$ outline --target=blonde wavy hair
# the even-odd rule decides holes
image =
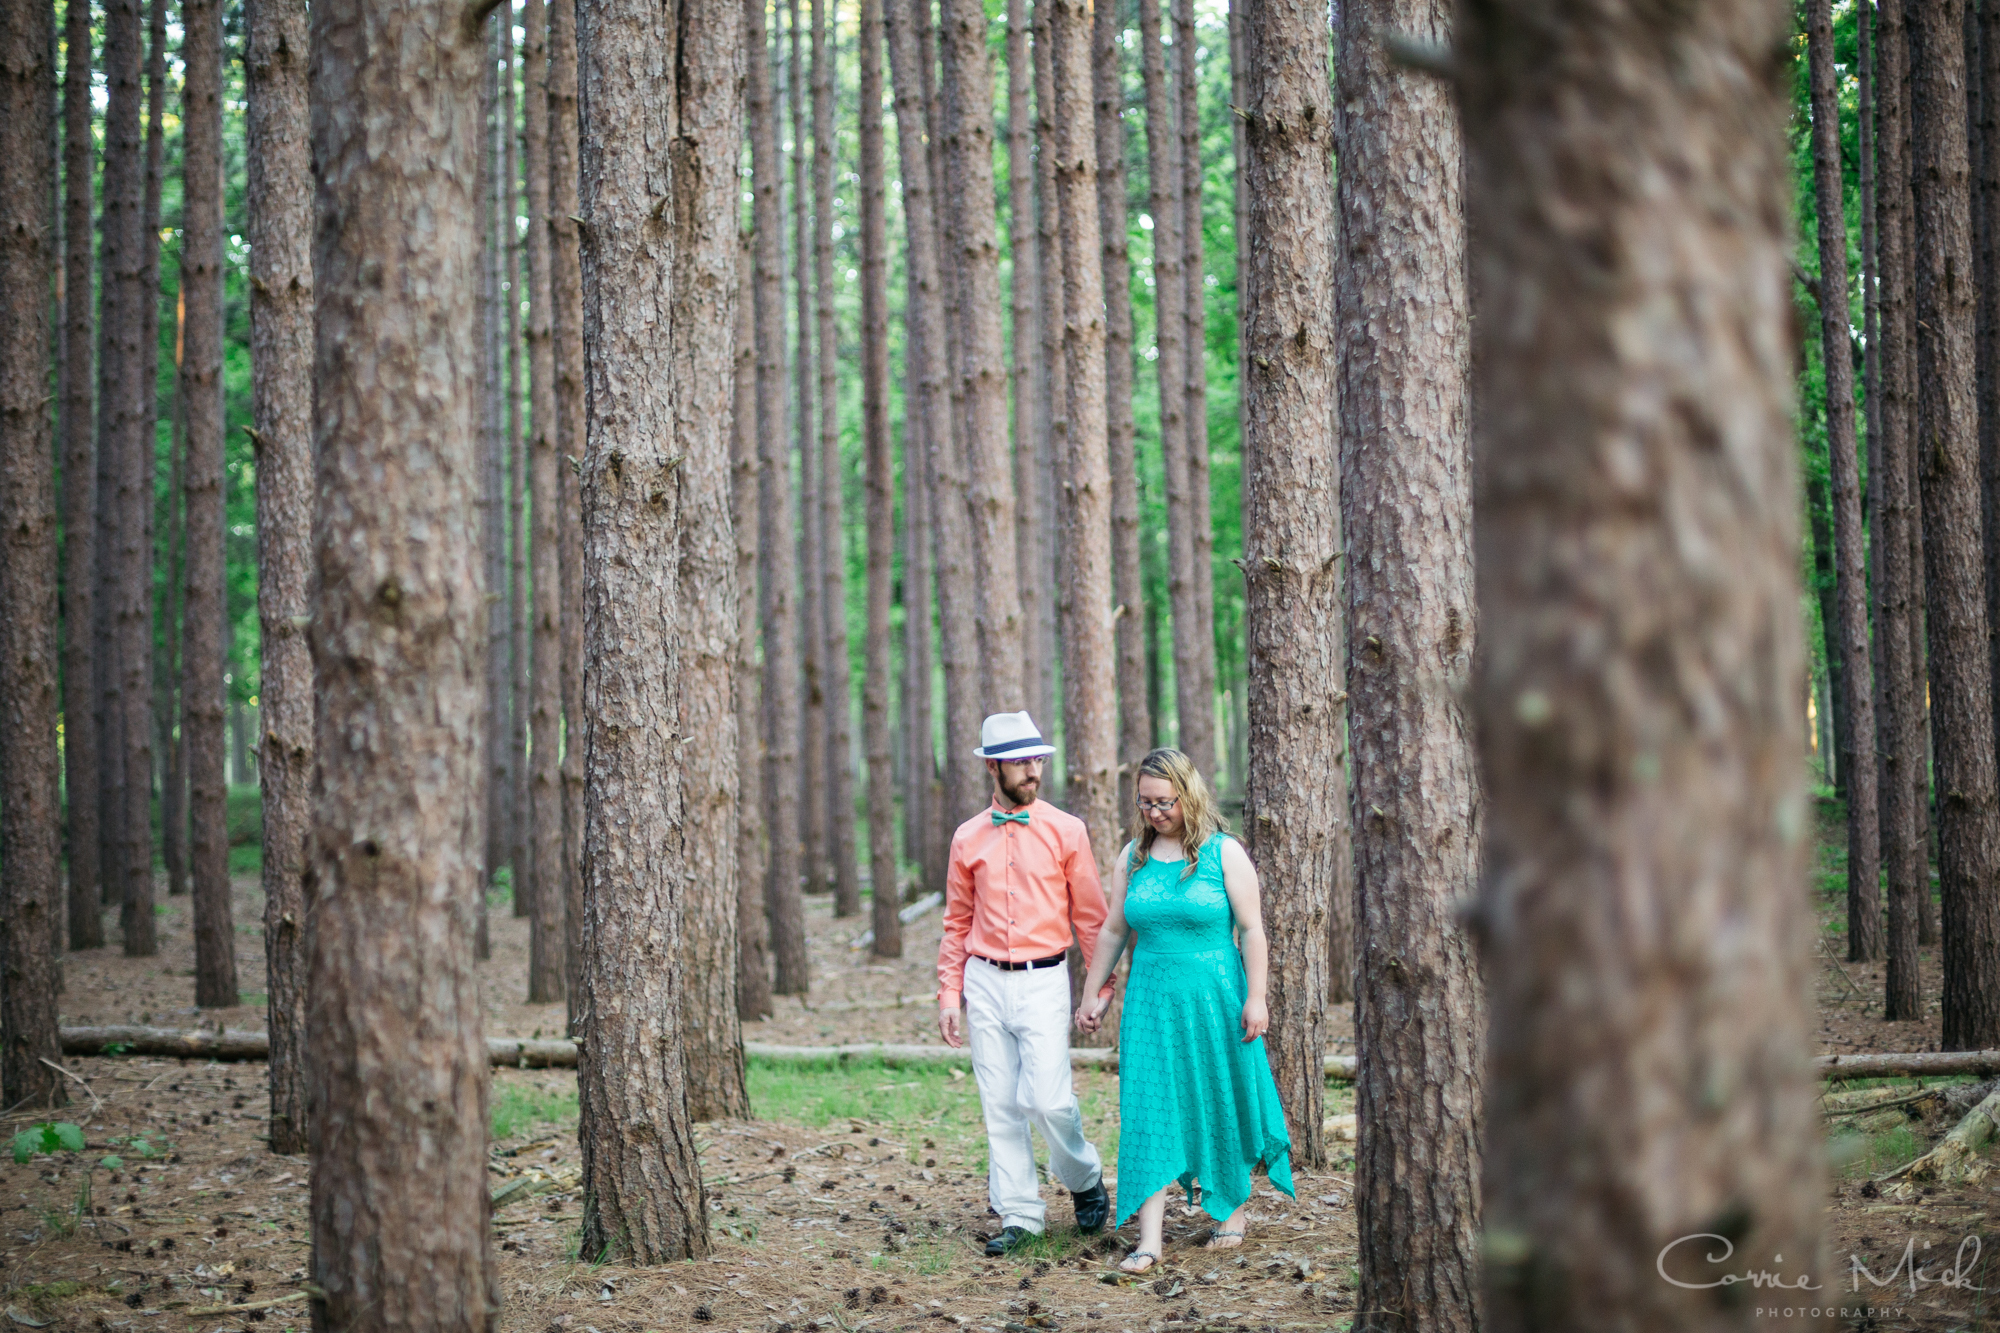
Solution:
[[[1186,754],[1172,747],[1152,750],[1141,762],[1134,780],[1145,777],[1165,779],[1174,790],[1183,824],[1180,840],[1185,854],[1184,878],[1194,873],[1200,848],[1214,833],[1230,831],[1205,780]],[[1130,869],[1133,874],[1147,863],[1152,845],[1159,834],[1135,808],[1134,852]]]

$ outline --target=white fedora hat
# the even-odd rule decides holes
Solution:
[[[981,726],[981,746],[974,751],[975,756],[984,759],[1017,761],[1052,754],[1054,747],[1044,741],[1027,711],[989,715]]]

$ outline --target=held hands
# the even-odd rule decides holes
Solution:
[[[940,1007],[938,1021],[940,1033],[944,1041],[949,1047],[957,1048],[963,1045],[963,1039],[961,1027],[962,1017],[960,1008],[955,1005],[948,1007]]]
[[[1110,1005],[1110,996],[1097,995],[1085,1001],[1076,1011],[1074,1017],[1077,1027],[1087,1033],[1095,1033],[1100,1029],[1102,1017]]]
[[[1267,1005],[1263,999],[1255,997],[1247,999],[1241,1014],[1241,1023],[1244,1034],[1243,1040],[1246,1044],[1265,1034],[1270,1026]]]

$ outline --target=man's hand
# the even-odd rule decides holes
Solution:
[[[1087,1000],[1077,1009],[1074,1017],[1078,1028],[1087,1033],[1094,1033],[1099,1030],[1103,1014],[1107,1011],[1110,1003],[1110,996],[1097,995]]]
[[[938,1020],[939,1030],[945,1043],[952,1048],[957,1048],[963,1045],[961,1010],[957,1005],[940,1007]]]

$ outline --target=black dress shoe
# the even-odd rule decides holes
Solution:
[[[986,1244],[984,1254],[990,1258],[1002,1257],[1031,1240],[1037,1234],[1018,1226],[1007,1226],[998,1234],[989,1239]]]
[[[1110,1198],[1101,1179],[1085,1191],[1072,1193],[1076,1222],[1080,1231],[1086,1234],[1094,1234],[1102,1230],[1107,1220],[1110,1208]]]

